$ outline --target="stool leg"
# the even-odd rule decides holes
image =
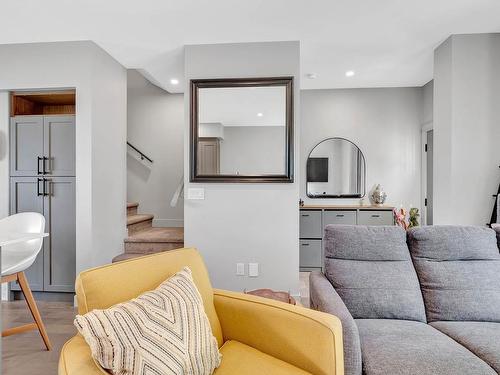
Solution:
[[[24,272],[19,272],[17,275],[19,284],[21,288],[23,294],[25,298],[31,313],[34,319],[47,349],[47,350],[51,350],[51,345],[44,325],[40,314],[33,296],[26,278]]]

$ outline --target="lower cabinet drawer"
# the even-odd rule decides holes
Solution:
[[[323,214],[323,224],[325,228],[329,224],[352,225],[356,225],[356,211],[334,210],[325,210]]]
[[[394,225],[393,215],[392,211],[367,210],[365,211],[360,211],[358,214],[358,225]]]
[[[322,247],[322,240],[300,240],[300,257],[299,266],[302,268],[320,268],[323,266]]]

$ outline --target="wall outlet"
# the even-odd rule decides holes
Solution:
[[[249,263],[249,276],[252,277],[258,277],[259,275],[259,263]]]
[[[204,188],[188,188],[187,195],[187,199],[192,200],[204,200]]]
[[[237,263],[236,271],[236,275],[239,276],[244,276],[245,274],[245,264],[243,263]]]

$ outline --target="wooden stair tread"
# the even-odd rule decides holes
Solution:
[[[127,204],[127,208],[129,208],[138,207],[139,205],[139,203],[135,202],[128,202]]]
[[[127,216],[127,226],[134,224],[152,220],[154,217],[154,215],[148,214],[133,214]]]
[[[158,243],[184,243],[184,229],[181,227],[156,227],[143,230],[139,231],[131,235],[125,239],[125,242],[135,242]]]

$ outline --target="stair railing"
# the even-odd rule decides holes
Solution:
[[[127,140],[127,145],[139,154],[141,159],[142,160],[146,159],[147,160],[151,163],[153,163],[153,160],[150,158],[136,147],[129,142]]]

